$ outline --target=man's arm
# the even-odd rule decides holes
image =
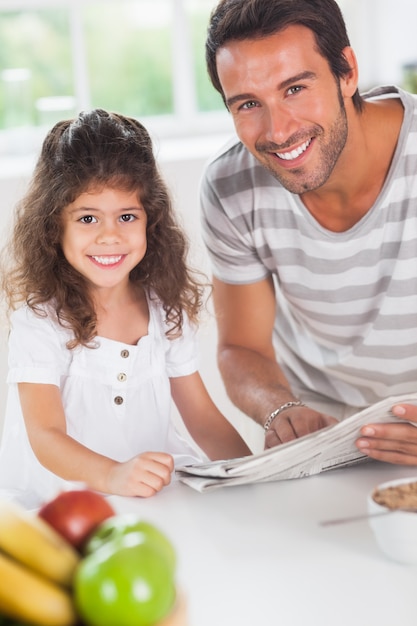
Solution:
[[[213,295],[218,328],[218,362],[228,395],[233,403],[262,426],[273,411],[288,402],[297,401],[281,368],[276,359],[273,344],[273,332],[276,308],[275,295],[272,276],[256,283],[244,285],[227,284],[217,279],[213,279]],[[266,447],[270,447],[301,436],[335,422],[334,419],[303,406],[296,406],[285,410],[273,420],[266,436]]]

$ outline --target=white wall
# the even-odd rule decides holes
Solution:
[[[208,260],[199,233],[198,185],[206,158],[218,148],[225,139],[225,135],[203,140],[185,140],[181,142],[167,142],[160,145],[154,143],[163,174],[171,190],[175,204],[180,213],[185,228],[191,240],[192,261],[205,272],[209,272]],[[200,329],[201,351],[201,365],[200,372],[213,399],[226,416],[236,425],[251,447],[261,449],[263,441],[262,429],[240,413],[231,403],[227,397],[217,368],[215,352],[216,342],[216,329],[213,317],[207,316]],[[11,167],[6,177],[4,168],[0,177],[0,196],[1,200],[0,223],[0,241],[4,240],[15,202],[23,194],[33,163],[33,159],[21,165],[25,173],[16,175]],[[3,327],[0,332],[0,429],[5,408],[7,359],[6,331]],[[180,152],[186,155],[180,158]]]
[[[367,89],[378,84],[393,84],[401,86],[403,77],[402,68],[404,64],[417,62],[417,42],[416,35],[417,13],[417,0],[368,0],[338,0],[345,18],[351,43],[356,53],[359,64],[359,77],[361,89]]]

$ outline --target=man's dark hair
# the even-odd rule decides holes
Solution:
[[[320,54],[328,61],[331,71],[337,80],[348,74],[351,68],[342,50],[350,44],[342,12],[335,0],[221,0],[211,14],[206,43],[206,59],[208,72],[213,85],[225,99],[217,71],[216,56],[218,50],[232,40],[260,39],[274,34],[291,25],[302,25],[313,32]],[[357,89],[352,99],[355,107],[359,112],[362,108],[363,101]]]

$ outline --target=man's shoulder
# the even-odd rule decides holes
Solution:
[[[375,101],[387,99],[397,99],[401,101],[406,109],[417,109],[417,94],[412,93],[394,85],[384,85],[375,87],[361,94],[364,100],[369,101]]]
[[[417,95],[395,86],[380,86],[372,89],[362,94],[362,97],[369,102],[379,102],[382,100],[387,100],[401,102],[404,113],[401,126],[397,140],[397,146],[396,155],[394,159],[394,164],[398,163],[401,158],[403,162],[407,161],[411,158],[414,159],[417,152]],[[387,117],[393,108],[387,110]],[[397,175],[402,177],[401,170]],[[410,168],[406,166],[408,173]],[[388,116],[387,120],[389,124]]]
[[[400,90],[397,86],[391,85],[380,85],[372,88],[360,94],[366,100],[380,99],[387,98],[400,98]]]

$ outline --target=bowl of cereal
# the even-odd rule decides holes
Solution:
[[[386,556],[395,561],[406,564],[417,564],[417,477],[393,480],[378,485],[368,496],[369,523],[379,547]]]

